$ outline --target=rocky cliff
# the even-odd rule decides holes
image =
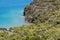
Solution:
[[[60,0],[33,0],[33,2],[31,2],[30,4],[25,7],[25,9],[24,9],[24,16],[25,16],[25,20],[30,23],[38,23],[41,22],[41,23],[46,23],[46,22],[56,22],[57,20],[60,20],[60,19],[59,19],[60,17],[57,19],[58,16],[60,16],[59,12],[58,13],[56,11],[58,11],[60,9]],[[60,21],[56,23],[60,23]],[[56,19],[56,21],[54,21]]]

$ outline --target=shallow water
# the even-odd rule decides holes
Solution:
[[[25,1],[25,2],[22,0],[22,3],[20,3],[20,5],[18,5],[19,3],[18,3],[19,1],[17,2],[17,4],[16,3],[15,4],[13,2],[11,4],[9,3],[9,5],[8,4],[5,4],[3,3],[3,7],[0,1],[0,28],[9,28],[14,26],[20,26],[25,24],[25,21],[24,21],[23,11],[24,11],[24,8],[26,5],[29,4],[31,1],[29,0],[29,1]],[[9,1],[6,0],[6,2],[4,1],[5,3]],[[22,4],[22,3],[24,3]],[[25,4],[23,5],[23,4]],[[4,5],[6,5],[4,6]],[[13,5],[12,4],[13,4]],[[16,4],[16,5],[15,4]],[[12,5],[12,6],[11,6]]]
[[[0,27],[4,28],[8,28],[12,26],[17,26],[21,25],[25,23],[23,14],[23,10],[22,10],[19,8],[13,8],[15,9],[11,8],[13,9],[9,8],[5,8],[1,10],[0,11]]]

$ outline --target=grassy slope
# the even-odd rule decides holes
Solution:
[[[0,40],[58,40],[60,37],[60,27],[52,26],[49,24],[41,23],[37,25],[33,24],[25,26],[19,27],[15,27],[11,29],[15,30],[13,32],[11,31],[6,31],[0,32]]]

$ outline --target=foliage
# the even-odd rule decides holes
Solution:
[[[32,24],[20,27],[13,27],[9,32],[9,30],[1,32],[0,33],[0,40],[56,40],[60,39],[60,27],[55,26],[51,25],[50,27],[50,24],[44,23],[40,23],[36,25],[34,24]],[[12,32],[12,30],[13,30],[13,31]]]

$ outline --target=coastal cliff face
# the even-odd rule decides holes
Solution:
[[[42,23],[51,22],[56,22],[58,20],[59,20],[60,20],[59,18],[60,18],[60,17],[58,18],[57,20],[58,15],[59,17],[60,15],[59,13],[60,13],[60,12],[56,12],[57,11],[60,9],[60,0],[33,0],[33,2],[32,2],[28,5],[26,6],[24,12],[25,20],[30,23],[36,23],[34,24],[41,22]],[[59,24],[60,22],[60,21],[58,22]],[[54,20],[55,20],[55,21],[54,21]]]

